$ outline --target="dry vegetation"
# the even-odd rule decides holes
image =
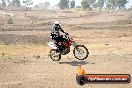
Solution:
[[[25,17],[25,13],[21,11],[13,11],[8,13],[15,13],[15,17],[12,16],[13,24],[8,24],[8,20],[10,17],[1,13],[7,13],[6,11],[0,11],[0,70],[0,87],[3,88],[80,88],[80,86],[76,83],[75,78],[77,66],[78,64],[82,64],[85,69],[86,69],[88,73],[96,73],[117,74],[121,73],[125,74],[126,73],[132,75],[132,43],[132,11],[126,12],[115,12],[111,13],[92,11],[70,10],[66,10],[64,11],[27,11]],[[49,40],[50,42],[49,34],[51,30],[53,20],[57,20],[61,21],[63,27],[69,34],[75,38],[77,43],[86,45],[90,52],[89,57],[84,61],[79,61],[73,57],[72,52],[68,55],[62,57],[61,61],[57,62],[54,62],[47,56],[50,49],[46,44]],[[132,83],[128,84],[100,84],[92,84],[84,85],[84,88],[107,88],[132,88]]]

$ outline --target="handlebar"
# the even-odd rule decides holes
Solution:
[[[70,35],[68,34],[67,36],[66,34],[64,35],[67,39],[71,39]]]

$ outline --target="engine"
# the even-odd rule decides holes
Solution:
[[[66,49],[62,50],[61,54],[64,55],[68,54],[70,52],[70,48],[64,48]]]

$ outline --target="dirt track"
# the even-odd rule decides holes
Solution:
[[[21,24],[17,24],[24,20],[15,18],[14,17],[15,24],[11,25],[8,25],[4,23],[0,22],[0,24],[5,24],[0,27],[5,29],[8,27],[6,31],[1,30],[0,33],[0,44],[1,42],[0,49],[0,87],[3,88],[83,88],[76,83],[75,75],[76,76],[78,64],[82,64],[83,68],[89,73],[101,74],[105,73],[106,74],[128,74],[132,75],[132,68],[131,70],[132,64],[132,32],[131,28],[132,24],[130,19],[132,12],[124,12],[122,13],[118,12],[118,16],[115,16],[115,13],[112,14],[102,13],[89,17],[75,18],[64,19],[66,20],[58,19],[62,21],[63,27],[74,37],[79,44],[83,44],[89,49],[90,55],[86,60],[82,61],[75,59],[72,53],[62,57],[62,59],[58,62],[54,62],[48,57],[48,53],[50,49],[46,44],[49,40],[48,34],[51,32],[47,30],[44,30],[51,27],[47,23],[52,21],[50,20],[47,21],[43,20],[39,21],[30,26],[29,18],[24,18],[27,23]],[[124,88],[132,88],[132,83],[128,84],[87,84],[82,87],[86,88]],[[12,31],[13,28],[19,27],[19,25],[28,29],[35,29],[33,30],[26,30],[22,28],[19,28]],[[37,14],[30,12],[29,15],[33,14],[36,16]],[[5,20],[3,14],[1,19]],[[71,13],[69,13],[73,16],[75,15]],[[106,18],[102,17],[105,16]],[[122,24],[123,21],[123,26]]]

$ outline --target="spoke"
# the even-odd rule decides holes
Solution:
[[[76,56],[81,59],[85,57],[87,54],[86,55],[86,50],[82,47],[77,47],[75,51]]]
[[[59,55],[60,54],[55,51],[53,51],[51,52],[52,58],[57,59],[58,59]]]

